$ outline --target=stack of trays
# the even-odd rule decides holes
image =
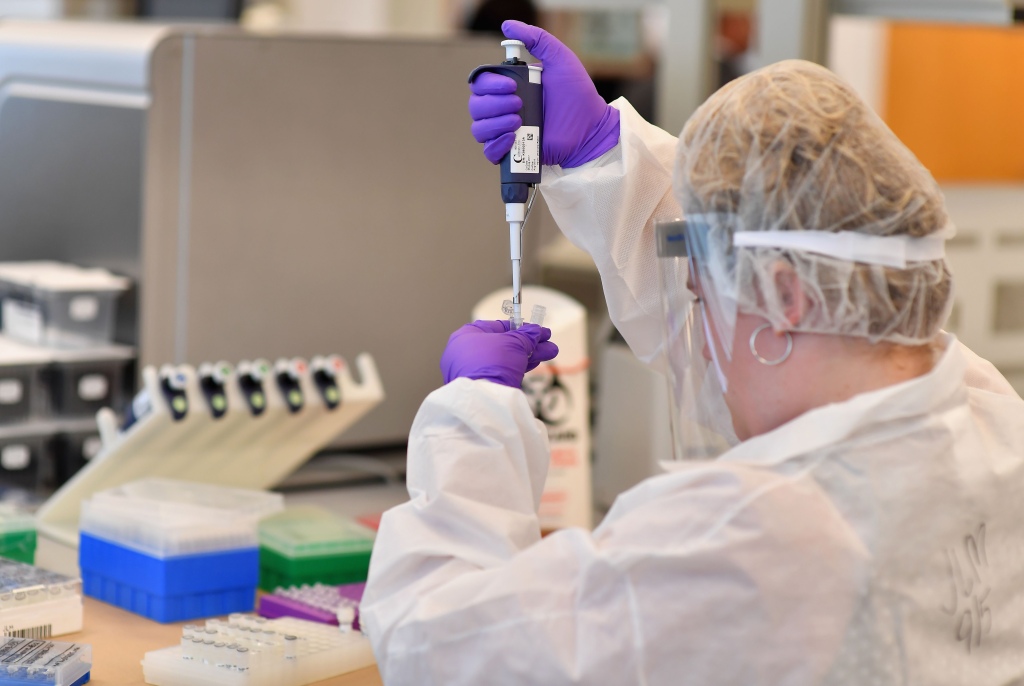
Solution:
[[[260,558],[260,587],[267,592],[282,587],[322,584],[345,584],[366,580],[375,532],[351,520],[317,507],[299,507],[289,509],[261,522],[259,528]]]
[[[152,477],[97,493],[81,505],[79,561],[86,594],[160,622],[173,622],[253,610],[259,575],[258,520],[283,509],[283,498],[278,494]]]

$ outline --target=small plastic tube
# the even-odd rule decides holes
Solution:
[[[243,646],[240,646],[235,649],[233,660],[235,668],[240,671],[246,671],[250,668],[252,655],[248,648]]]
[[[336,609],[336,616],[339,624],[339,628],[343,631],[348,631],[352,629],[352,625],[356,617],[355,607],[345,604],[340,604]]]
[[[284,638],[284,655],[286,659],[293,659],[297,658],[299,642],[298,637],[293,635],[286,635]]]
[[[546,307],[539,305],[534,305],[531,312],[530,322],[539,326],[543,326],[543,323],[546,316]]]

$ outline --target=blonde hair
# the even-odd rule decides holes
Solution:
[[[734,217],[733,231],[853,231],[877,235],[925,236],[946,228],[949,223],[940,189],[928,171],[847,84],[825,68],[808,62],[792,60],[774,64],[733,81],[711,96],[694,114],[683,129],[678,148],[675,181],[676,194],[686,214],[725,213]],[[737,251],[736,275],[741,310],[765,315],[778,328],[853,335],[914,345],[931,341],[946,319],[952,304],[952,279],[945,261],[913,263],[903,270],[849,262],[802,252],[762,248]],[[814,305],[806,320],[792,327],[772,300],[774,287],[765,263],[782,258],[792,263]]]

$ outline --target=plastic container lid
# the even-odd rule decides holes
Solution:
[[[54,350],[30,345],[16,341],[0,334],[0,367],[39,365],[49,364],[54,359]]]
[[[283,509],[283,496],[269,492],[226,487],[165,478],[146,478],[95,494],[82,504],[80,526],[83,532],[160,558],[242,548],[255,548],[258,544],[257,524],[260,519]]]
[[[113,344],[104,344],[78,349],[65,349],[49,348],[22,342],[0,334],[0,367],[36,365],[86,363],[121,362],[133,359],[135,355],[135,349],[129,346]]]
[[[117,276],[106,270],[97,268],[83,268],[71,264],[48,261],[29,261],[25,262],[0,262],[0,281],[41,290],[56,292],[81,292],[85,291],[100,292],[122,292],[130,286],[130,278]]]
[[[293,558],[350,554],[370,551],[376,535],[373,531],[351,520],[314,506],[290,508],[259,523],[259,540],[260,544],[286,557]]]
[[[51,601],[70,595],[81,595],[82,582],[79,578],[70,577],[20,562],[0,557],[0,611]]]

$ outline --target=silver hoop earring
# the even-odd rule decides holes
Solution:
[[[793,348],[793,340],[791,335],[788,331],[784,332],[786,339],[786,349],[782,356],[775,360],[769,360],[760,355],[756,348],[756,341],[757,337],[761,332],[770,327],[770,323],[765,323],[755,329],[751,335],[749,342],[750,351],[757,361],[766,366],[775,366],[780,364],[787,360],[791,353]]]

